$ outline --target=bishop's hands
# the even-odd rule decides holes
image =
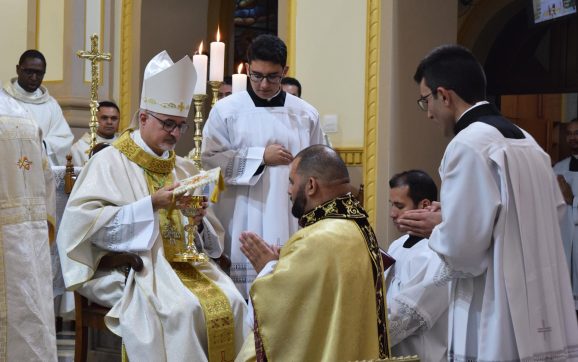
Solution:
[[[241,243],[240,249],[249,260],[257,272],[259,274],[268,262],[279,259],[279,248],[277,247],[271,246],[256,234],[252,232],[245,231],[241,233],[239,239]]]
[[[196,210],[193,220],[196,225],[200,225],[207,212],[208,205],[208,201],[207,197],[203,196],[203,201],[198,205],[193,205],[196,203],[194,199],[199,196],[193,196],[185,194],[175,194],[173,190],[181,184],[177,182],[172,185],[161,188],[154,193],[151,197],[153,211],[157,211],[161,209],[170,209],[174,208],[182,210],[187,209],[195,208]]]
[[[293,156],[290,151],[285,148],[279,144],[273,144],[266,146],[263,157],[264,164],[269,166],[286,165],[290,164],[293,160]]]
[[[571,205],[573,204],[573,200],[574,196],[571,187],[562,175],[557,175],[557,179],[558,183],[566,204]]]
[[[408,210],[401,214],[397,220],[400,229],[408,233],[408,234],[422,237],[429,238],[435,226],[441,223],[442,219],[441,210],[441,204],[438,202],[433,202],[431,206],[421,209]]]

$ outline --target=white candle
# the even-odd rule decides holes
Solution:
[[[206,94],[207,72],[207,60],[208,62],[207,56],[202,54],[203,44],[202,41],[199,48],[198,54],[193,56],[193,64],[195,68],[197,75],[196,83],[194,89],[194,94]]]
[[[210,43],[210,66],[209,81],[218,81],[222,82],[224,73],[224,66],[225,44],[222,42],[220,42],[220,33],[218,29],[217,36],[217,41]]]
[[[233,74],[232,77],[232,93],[240,92],[246,90],[247,80],[247,75],[241,73],[242,69],[242,62],[238,67],[238,74]]]

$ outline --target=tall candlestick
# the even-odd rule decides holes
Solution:
[[[224,66],[225,44],[222,42],[220,42],[220,33],[218,28],[217,37],[217,41],[210,43],[210,58],[209,81],[217,81],[222,82],[224,74]]]
[[[207,56],[202,54],[203,46],[203,42],[201,42],[199,49],[197,54],[193,56],[193,64],[195,68],[197,75],[196,83],[194,89],[194,95],[201,94],[206,94],[207,74]]]
[[[247,80],[247,75],[241,73],[243,66],[241,62],[238,67],[238,74],[233,74],[232,77],[232,93],[240,92],[246,90]]]

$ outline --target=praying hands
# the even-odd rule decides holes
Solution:
[[[241,243],[240,249],[249,260],[258,274],[263,269],[268,262],[279,259],[279,248],[277,247],[271,246],[256,234],[252,232],[242,232],[239,239]]]

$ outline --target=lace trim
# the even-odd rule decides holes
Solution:
[[[442,266],[439,268],[434,277],[434,285],[437,287],[441,287],[447,285],[452,279],[467,278],[473,278],[474,276],[473,274],[452,269],[447,262],[444,256],[438,254],[442,262]]]
[[[394,298],[394,302],[400,305],[398,312],[399,318],[389,320],[389,330],[391,341],[395,344],[407,338],[408,336],[413,335],[420,334],[426,331],[428,327],[425,319],[416,309],[401,301]]]
[[[229,182],[231,184],[236,184],[239,177],[244,173],[246,165],[248,152],[248,148],[241,148],[234,157],[231,158],[228,162],[225,171],[225,177]],[[239,159],[237,167],[234,166]]]

